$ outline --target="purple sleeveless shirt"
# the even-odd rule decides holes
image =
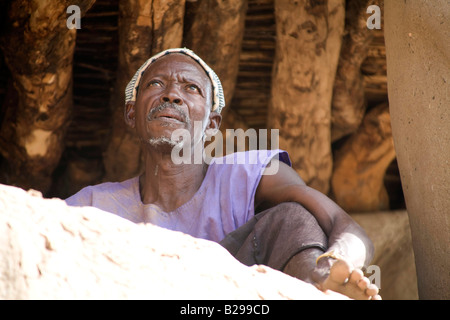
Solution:
[[[66,204],[73,206],[92,206],[137,223],[151,223],[175,231],[180,231],[195,237],[219,242],[228,234],[241,226],[254,216],[254,201],[255,193],[263,172],[271,159],[277,156],[281,162],[291,165],[288,154],[281,150],[254,150],[250,151],[234,153],[221,158],[214,158],[209,166],[202,184],[194,196],[187,202],[175,210],[167,213],[162,211],[155,205],[142,203],[139,190],[139,176],[122,182],[109,182],[87,187],[67,199]]]

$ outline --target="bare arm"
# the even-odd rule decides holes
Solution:
[[[297,202],[307,209],[316,219],[326,235],[328,236],[328,243],[329,247],[327,252],[334,251],[342,256],[356,267],[361,267],[369,264],[373,256],[373,244],[363,229],[346,213],[333,201],[320,192],[307,186],[294,170],[284,163],[279,162],[279,171],[274,175],[263,175],[255,195],[255,205],[260,205],[264,207],[271,207],[283,202]]]

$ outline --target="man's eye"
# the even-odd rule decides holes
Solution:
[[[199,87],[197,85],[193,84],[190,84],[186,87],[190,90],[196,91],[200,91]]]
[[[150,81],[147,85],[147,87],[157,87],[162,86],[162,83],[160,81],[156,80],[154,80]]]

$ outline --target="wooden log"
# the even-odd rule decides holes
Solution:
[[[332,108],[332,128],[331,133],[333,142],[357,130],[363,118],[366,107],[366,103],[364,91],[364,82],[361,70],[361,66],[367,55],[370,44],[373,38],[374,32],[366,27],[366,23],[368,16],[366,12],[368,6],[374,4],[379,5],[379,1],[369,0],[358,0],[346,2],[346,17],[345,34],[340,55],[333,91]]]
[[[330,136],[332,91],[341,45],[341,40],[344,28],[344,20],[345,10],[344,1],[339,0],[321,1],[275,1],[276,33],[276,53],[272,76],[271,97],[268,114],[268,127],[280,129],[280,147],[287,150],[290,154],[294,167],[307,184],[325,193],[328,192],[332,169],[331,143]]]
[[[198,54],[217,74],[221,80],[224,92],[226,102],[230,103],[233,96],[238,69],[247,7],[247,0],[232,0],[228,1],[212,0],[201,0],[194,2],[188,2],[186,5],[186,20],[183,44]],[[227,112],[225,108],[223,112]]]
[[[36,1],[16,0],[10,3],[4,23],[6,27],[0,40],[6,63],[10,71],[17,99],[13,99],[5,106],[6,114],[1,128],[0,151],[5,160],[7,169],[3,173],[5,182],[27,189],[32,187],[45,193],[50,187],[52,174],[59,162],[64,146],[64,135],[69,122],[72,105],[72,65],[76,34],[76,29],[68,29],[65,22],[69,16],[65,11],[69,5],[78,5],[82,15],[90,8],[95,0],[80,0]]]
[[[175,0],[167,1],[154,1],[140,0],[134,1],[124,0],[119,3],[119,59],[116,84],[110,102],[112,113],[112,130],[104,156],[105,174],[105,180],[112,181],[120,181],[136,175],[141,171],[142,161],[141,146],[133,130],[127,127],[124,121],[124,89],[138,68],[151,56],[165,49],[181,46],[182,41],[184,14],[184,1]]]
[[[333,196],[338,204],[345,210],[349,212],[363,212],[389,209],[389,198],[384,185],[384,177],[386,170],[391,162],[395,159],[395,153],[390,122],[389,108],[387,104],[381,104],[369,111],[365,117],[362,124],[356,133],[351,136],[335,153],[334,166],[332,181]]]

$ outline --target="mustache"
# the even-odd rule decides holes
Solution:
[[[156,107],[150,110],[148,114],[147,115],[147,120],[153,120],[156,113],[160,112],[168,108],[175,110],[183,121],[189,125],[190,124],[190,120],[187,114],[186,113],[178,104],[169,102],[163,102]]]

